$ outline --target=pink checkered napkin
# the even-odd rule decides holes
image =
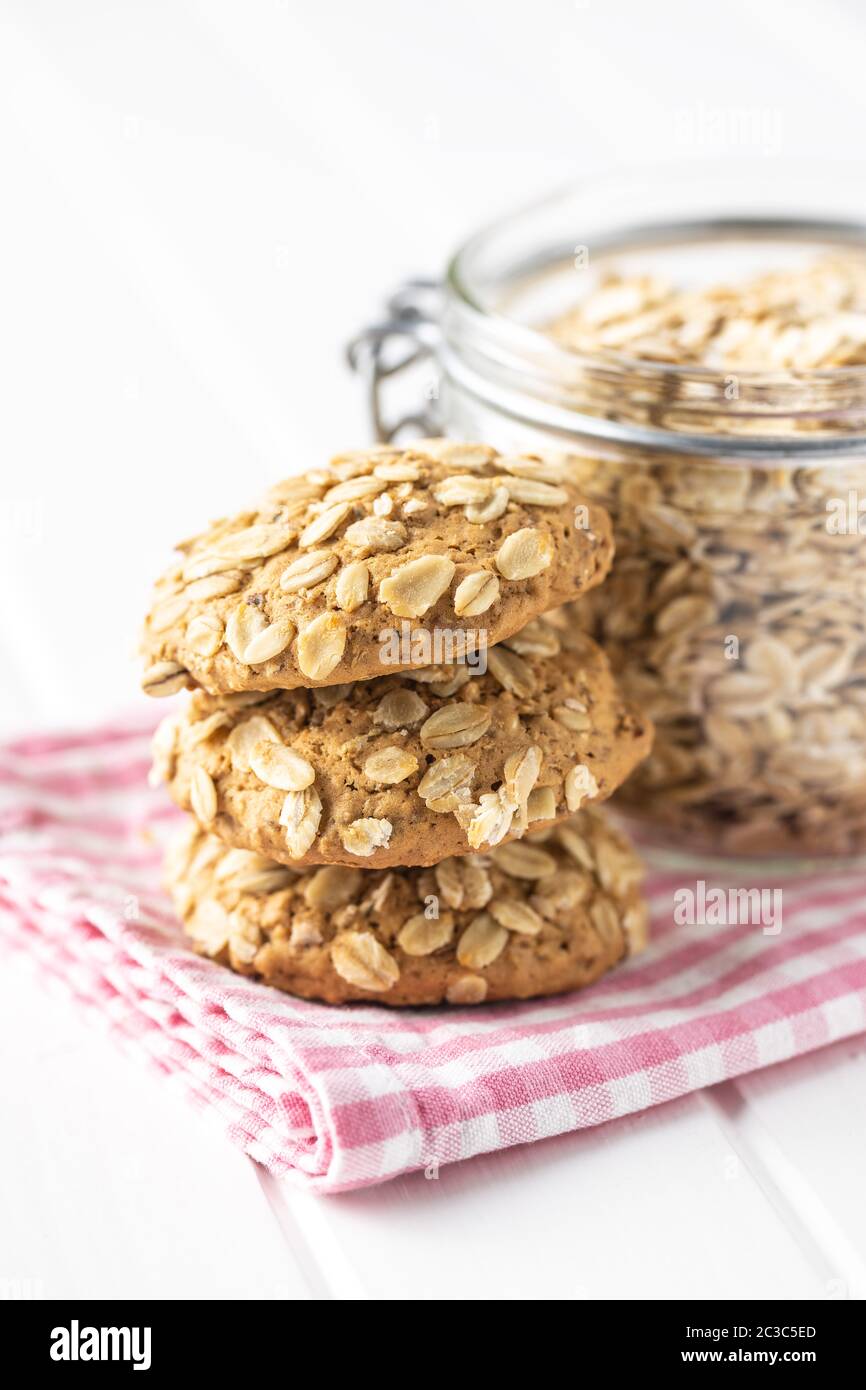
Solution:
[[[82,1005],[97,1012],[121,1040],[147,1055],[163,1073],[182,1078],[193,1097],[218,1111],[231,1138],[273,1173],[290,1175],[316,1191],[332,1193],[372,1184],[437,1161],[443,1163],[597,1124],[812,1049],[866,1028],[866,881],[832,876],[785,885],[783,931],[771,937],[755,927],[693,928],[672,925],[673,892],[683,877],[655,876],[649,885],[656,934],[649,952],[579,994],[520,1004],[408,1011],[362,1006],[339,1009],[293,999],[195,956],[184,945],[179,926],[159,886],[162,841],[179,816],[146,782],[153,715],[80,734],[26,738],[0,747],[0,938],[30,954],[42,975],[60,980]]]

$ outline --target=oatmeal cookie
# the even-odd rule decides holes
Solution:
[[[336,1003],[359,1000],[406,1006],[442,1003],[461,1005],[558,993],[587,985],[646,943],[647,909],[640,893],[641,868],[632,850],[598,813],[586,811],[522,842],[499,846],[486,855],[447,859],[435,867],[370,871],[338,865],[299,872],[248,850],[233,849],[193,824],[169,857],[168,886],[196,949],[237,971],[301,997]]]
[[[606,799],[650,750],[650,722],[621,698],[604,655],[589,637],[567,633],[568,651],[552,627],[540,620],[486,652],[487,671],[474,675],[466,665],[423,669],[341,687],[213,697],[199,691],[160,726],[154,741],[154,775],[167,781],[172,798],[224,841],[297,866],[343,864],[371,868],[433,864],[452,855],[482,850],[522,835],[532,822],[554,822],[578,810],[584,801]]]
[[[503,456],[485,446],[430,439],[404,447],[381,446],[338,456],[329,466],[286,479],[249,510],[218,522],[178,547],[182,558],[159,580],[143,638],[145,692],[158,696],[199,685],[211,693],[327,686],[456,659],[509,636],[534,617],[603,581],[613,554],[609,520],[603,508],[583,502],[558,461],[537,455]]]

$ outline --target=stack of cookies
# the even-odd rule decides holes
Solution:
[[[601,650],[552,611],[604,580],[613,555],[609,518],[574,492],[563,464],[540,455],[502,456],[487,446],[435,440],[345,453],[324,467],[279,483],[259,503],[180,544],[180,560],[159,581],[144,633],[145,691],[156,696],[192,689],[191,698],[162,722],[154,741],[154,774],[194,819],[168,865],[169,888],[196,948],[232,968],[298,995],[333,1002],[372,1000],[390,1004],[470,1003],[559,992],[589,983],[642,943],[646,932],[638,864],[628,846],[595,809],[650,750],[650,723],[621,698]]]

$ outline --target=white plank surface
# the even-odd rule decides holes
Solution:
[[[175,538],[288,468],[302,469],[367,435],[359,391],[341,367],[341,344],[402,274],[438,271],[456,240],[501,208],[612,161],[648,165],[686,157],[738,156],[747,130],[773,133],[772,156],[860,155],[866,28],[855,3],[661,5],[443,0],[433,9],[392,0],[310,6],[276,0],[120,3],[9,0],[0,10],[0,246],[0,381],[0,729],[94,719],[136,699],[131,650],[149,582]],[[864,1045],[850,1043],[616,1124],[326,1202],[264,1177],[158,1079],[134,1066],[18,965],[0,974],[0,1294],[35,1288],[50,1296],[336,1298],[862,1297],[866,1223],[862,1194]]]
[[[22,960],[4,961],[0,991],[4,1064],[0,1076],[0,1112],[3,1116],[2,1177],[0,1184],[0,1292],[33,1285],[45,1298],[306,1298],[308,1286],[295,1256],[282,1239],[256,1177],[254,1166],[222,1137],[214,1122],[195,1112],[181,1093],[118,1049],[98,1028],[85,1025],[64,995],[43,989]]]
[[[689,1098],[601,1128],[441,1169],[436,1181],[417,1174],[387,1186],[322,1203],[279,1187],[287,1210],[307,1216],[313,1245],[338,1235],[340,1262],[335,1270],[325,1261],[328,1276],[349,1286],[353,1278],[371,1298],[393,1298],[400,1270],[407,1281],[404,1296],[421,1299],[594,1299],[689,1298],[698,1287],[702,1297],[742,1296],[817,1297],[822,1290],[810,1261],[779,1223],[758,1183],[698,1101]]]
[[[743,1078],[722,1101],[727,1124],[784,1220],[810,1253],[814,1267],[821,1272],[826,1297],[866,1299],[866,1209],[863,1198],[863,1156],[866,1151],[866,1042],[862,1037],[839,1043],[816,1054]]]

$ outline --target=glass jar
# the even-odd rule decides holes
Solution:
[[[676,172],[660,180],[623,179],[567,191],[473,236],[454,256],[434,303],[429,282],[408,287],[391,301],[389,319],[355,344],[354,360],[367,368],[377,409],[382,381],[424,357],[436,373],[425,407],[411,411],[411,424],[425,432],[486,441],[503,450],[555,449],[566,455],[583,492],[609,508],[618,550],[609,581],[556,618],[589,629],[604,647],[625,689],[656,722],[655,751],[617,796],[617,806],[642,822],[657,843],[733,856],[853,856],[866,852],[866,552],[861,544],[861,512],[866,512],[866,366],[731,372],[626,357],[610,350],[578,353],[555,342],[546,329],[607,269],[664,276],[692,289],[740,281],[758,272],[798,268],[825,254],[866,250],[860,179],[829,173],[811,181],[770,161],[749,169]]]

